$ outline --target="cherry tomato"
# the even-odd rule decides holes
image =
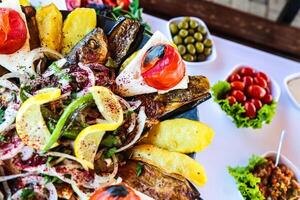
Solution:
[[[103,3],[107,5],[112,7],[116,7],[117,5],[117,4],[116,0],[103,0]]]
[[[251,119],[255,118],[256,116],[256,108],[254,104],[250,102],[246,102],[244,105],[245,110],[246,112],[246,116],[250,118]]]
[[[245,86],[243,82],[239,81],[233,81],[232,83],[231,81],[231,86],[232,90],[239,90],[243,91]]]
[[[255,70],[249,67],[244,67],[240,69],[239,74],[242,76],[254,76],[255,72]]]
[[[236,98],[233,96],[228,96],[227,98],[229,102],[230,105],[234,105],[232,104],[236,103]]]
[[[254,84],[258,85],[264,88],[267,88],[268,86],[267,81],[261,77],[257,76],[255,77],[254,78]]]
[[[262,98],[262,102],[266,104],[271,104],[273,100],[273,98],[271,94],[267,94]]]
[[[253,84],[253,78],[250,76],[245,76],[245,78],[244,76],[242,80],[245,86],[246,87],[247,87]]]
[[[25,43],[27,38],[27,30],[26,25],[24,21],[18,12],[12,9],[6,8],[0,8],[0,54],[11,54],[15,52],[21,48]]]
[[[231,94],[233,96],[234,96],[237,101],[241,103],[245,101],[246,101],[246,97],[244,93],[242,91],[238,90],[233,90]]]
[[[264,81],[265,79],[268,84],[270,81],[269,77],[264,73],[262,72],[258,72],[258,74],[257,72],[255,76],[258,77],[260,77],[264,79]]]
[[[91,196],[89,200],[140,200],[140,197],[136,195],[134,191],[125,185],[121,184],[117,184],[119,185],[113,185],[105,187],[99,189]]]
[[[248,87],[247,92],[250,97],[255,98],[261,99],[262,98],[266,95],[266,90],[260,86],[258,85],[252,85]]]
[[[251,99],[251,104],[252,102],[255,106],[257,111],[258,110],[262,107],[262,102],[258,99]]]
[[[267,94],[271,94],[271,91],[269,85],[266,89],[265,87],[266,93]]]
[[[238,81],[242,80],[241,79],[240,75],[236,73],[234,74],[232,74],[228,79],[229,82]]]
[[[122,7],[123,9],[128,10],[129,10],[130,0],[117,0],[117,5]]]
[[[185,65],[180,55],[174,47],[170,45],[166,44],[160,44],[152,47],[145,53],[142,63],[142,68],[141,73],[144,80],[148,85],[157,89],[162,90],[166,90],[170,89],[178,84],[183,78],[185,74]]]

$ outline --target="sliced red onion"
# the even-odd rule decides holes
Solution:
[[[77,162],[81,164],[85,170],[88,170],[88,168],[82,160],[75,157],[71,155],[63,153],[57,152],[48,152],[47,154],[46,152],[46,156],[61,157],[69,159]]]
[[[144,129],[147,117],[145,113],[145,108],[143,107],[141,107],[139,111],[139,113],[137,117],[138,124],[137,127],[137,132],[134,138],[131,142],[117,150],[116,152],[120,152],[125,150],[131,147],[132,146],[138,141],[142,134]]]
[[[133,111],[140,107],[140,105],[143,103],[139,100],[135,101],[130,101],[129,103],[131,106],[131,111]]]
[[[82,63],[78,63],[78,66],[83,70],[87,72],[88,76],[89,82],[87,86],[88,87],[96,86],[95,85],[95,81],[96,83],[95,77],[93,72],[90,68],[86,66]]]
[[[18,178],[23,177],[24,177],[34,174],[32,172],[28,172],[28,173],[17,174],[5,176],[1,176],[0,178],[0,182],[2,182]]]
[[[4,87],[5,88],[10,89],[10,90],[18,92],[19,90],[19,89],[16,85],[9,81],[3,78],[2,79],[3,75],[0,79],[0,86]]]
[[[31,158],[34,152],[34,149],[33,148],[28,146],[24,146],[21,150],[22,158],[23,161],[25,161]]]
[[[137,116],[136,118],[136,113],[132,113],[130,116],[131,120],[130,118],[130,124],[127,130],[128,133],[131,133],[134,129],[136,125],[136,120]]]
[[[6,194],[7,199],[10,199],[11,197],[11,191],[8,185],[7,181],[4,181],[2,182],[4,190]],[[0,169],[1,176],[5,176],[4,170],[1,166]]]

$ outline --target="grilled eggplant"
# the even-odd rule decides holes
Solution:
[[[188,89],[181,89],[170,91],[164,94],[151,94],[141,95],[134,97],[134,100],[140,100],[145,108],[146,114],[148,118],[163,119],[182,113],[185,111],[189,110],[194,107],[210,98],[211,96],[209,92],[210,86],[209,81],[206,77],[202,76],[190,76],[189,79]]]
[[[80,62],[84,64],[97,63],[104,64],[106,61],[107,56],[108,52],[107,38],[102,29],[98,27],[99,28],[96,28],[87,35],[78,43],[75,46],[67,57],[68,64],[77,64]]]
[[[134,20],[126,18],[120,18],[117,23],[112,29],[110,33],[108,38],[109,46],[110,56],[117,66],[121,66],[120,65],[124,60],[129,55],[137,48],[142,40],[143,36],[144,29],[140,24],[140,23]]]
[[[169,200],[173,199],[182,200],[197,200],[201,199],[198,191],[186,180],[183,177],[170,175],[165,173],[156,167],[145,163],[142,163],[143,168],[141,174],[137,175],[138,162],[134,161],[128,160],[124,166],[120,166],[118,173],[122,180],[130,186],[139,191],[155,199],[162,200]]]

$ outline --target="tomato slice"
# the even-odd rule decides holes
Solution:
[[[159,90],[167,90],[172,88],[178,84],[183,78],[185,74],[186,67],[181,57],[177,51],[174,47],[168,44],[159,44],[161,45],[156,45],[150,48],[146,53],[143,59],[141,73],[143,78],[147,85],[148,85]]]
[[[25,43],[27,38],[27,32],[26,25],[24,21],[18,12],[12,9],[6,8],[0,8],[0,54],[10,54],[15,52],[21,48]]]
[[[90,198],[90,200],[140,200],[140,197],[136,195],[134,191],[128,187],[122,184],[116,184],[118,185],[113,185],[98,189]]]

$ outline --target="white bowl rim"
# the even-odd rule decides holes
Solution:
[[[207,60],[198,62],[189,62],[184,60],[184,62],[188,65],[197,65],[201,64],[201,65],[210,63],[216,60],[217,56],[216,47],[214,42],[213,40],[212,53],[208,58]],[[168,33],[168,37],[173,43],[173,39],[170,31],[169,26],[172,22],[182,20],[182,19],[187,16],[181,16],[173,18],[172,18],[168,21],[167,26]],[[190,17],[190,18],[196,21],[201,25],[204,26],[207,31],[208,37],[210,39],[212,39],[212,36],[205,22],[201,19],[197,17],[191,16]]]
[[[270,79],[272,90],[271,92],[274,100],[276,102],[278,102],[281,94],[281,90],[279,85],[278,84],[272,77],[268,75],[268,76]],[[264,72],[265,74],[265,72],[257,68],[250,65],[242,64],[236,64],[229,72],[225,78],[225,80],[227,80],[231,74],[235,72],[241,68],[244,67],[249,67],[255,70],[260,72]]]
[[[281,163],[284,164],[293,171],[294,174],[297,179],[297,180],[300,184],[300,172],[299,168],[295,167],[297,166],[293,164],[286,156],[281,153],[280,155],[280,159],[279,164]],[[273,151],[268,151],[266,152],[260,156],[264,157],[272,157],[276,158],[277,152]]]
[[[291,92],[288,86],[288,82],[296,78],[300,78],[300,72],[296,73],[294,73],[289,75],[284,78],[284,85],[287,92],[290,98],[296,106],[296,107],[300,109],[300,103],[297,102],[297,101]]]

